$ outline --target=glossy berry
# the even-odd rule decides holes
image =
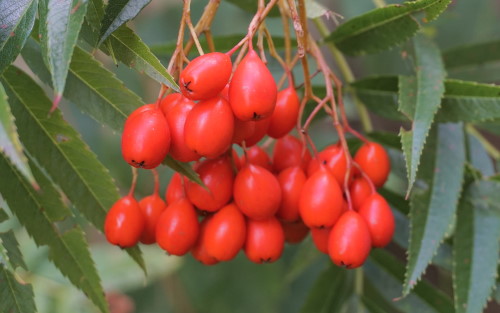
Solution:
[[[310,152],[306,149],[301,141],[295,137],[291,135],[286,135],[276,141],[273,152],[273,165],[276,172],[279,172],[289,167],[294,166],[300,166],[304,171],[306,170],[311,158]]]
[[[300,220],[293,222],[287,222],[281,221],[282,226],[284,231],[285,239],[286,242],[290,244],[295,244],[299,243],[305,239],[309,233],[310,229]]]
[[[217,159],[207,159],[198,164],[196,171],[199,175],[202,182],[205,184],[206,188],[203,187],[196,183],[185,178],[185,188],[188,199],[199,209],[203,211],[214,212],[220,209],[229,202],[232,196],[234,177],[230,159],[226,157],[221,157]]]
[[[389,174],[390,170],[390,160],[388,155],[386,151],[380,144],[373,142],[368,142],[363,145],[356,153],[354,157],[354,161],[356,162],[372,181],[376,188],[383,186]]]
[[[299,208],[299,200],[302,189],[307,179],[307,178],[303,170],[298,165],[293,167],[290,167],[280,172],[278,176],[278,180],[280,184],[282,192],[282,200],[279,208],[276,214],[277,217],[284,221],[293,222],[300,219]]]
[[[258,220],[267,219],[273,216],[278,209],[281,202],[281,190],[280,185],[277,179],[272,173],[260,166],[251,164],[246,164],[238,173],[234,182],[233,192],[234,200],[237,205],[246,216],[252,219]]]
[[[318,154],[317,158],[312,159],[309,163],[307,171],[309,177],[318,169],[320,164],[322,164],[329,168],[332,174],[336,179],[341,186],[343,187],[347,168],[347,160],[344,151],[340,145],[341,144],[335,144],[327,147],[320,152]]]
[[[107,239],[111,244],[117,245],[123,248],[131,247],[138,243],[139,240],[145,225],[145,220],[138,203],[131,195],[123,197],[113,204],[113,205],[106,215],[104,227],[104,232]]]
[[[356,268],[363,265],[371,250],[371,240],[368,226],[360,214],[354,211],[348,211],[342,215],[331,231],[328,242],[328,250],[330,258],[335,264],[349,269]]]
[[[172,175],[172,176],[170,181],[167,187],[165,194],[166,204],[170,204],[180,199],[186,198],[182,176],[177,172]]]
[[[145,219],[145,223],[143,231],[140,240],[141,243],[146,244],[151,244],[156,242],[156,229],[157,223],[161,214],[166,208],[166,203],[160,198],[158,194],[155,193],[151,195],[144,198],[139,201],[139,205],[142,213]]]
[[[269,171],[272,171],[273,166],[270,158],[268,154],[262,147],[258,146],[252,146],[252,147],[246,150],[246,154],[243,154],[241,158],[241,163],[243,164],[248,163],[261,166]]]
[[[184,132],[186,146],[196,153],[203,156],[211,158],[217,157],[226,151],[230,147],[234,129],[234,117],[228,102],[220,97],[216,97],[207,100],[201,101],[190,111],[186,118]]]
[[[333,226],[340,216],[342,212],[343,204],[343,198],[341,189],[338,183],[326,167],[321,166],[319,170],[315,172],[312,176],[308,178],[302,188],[299,200],[299,210],[301,218],[308,227],[313,228],[321,228]]]
[[[186,146],[185,141],[184,129],[187,116],[196,104],[179,93],[173,93],[161,100],[160,107],[166,118],[169,126],[171,136],[170,155],[175,159],[182,162],[189,162],[198,160],[201,156],[196,153]]]
[[[287,134],[296,126],[299,113],[300,101],[295,89],[292,86],[278,92],[276,104],[274,111],[271,117],[271,121],[267,133],[270,137],[275,138],[281,138]]]
[[[326,228],[312,228],[311,231],[313,242],[316,248],[321,252],[325,254],[328,254],[328,242],[330,234],[332,227],[328,227]]]
[[[359,210],[359,213],[367,223],[371,236],[373,247],[384,247],[391,241],[395,228],[395,223],[394,216],[388,203],[380,194],[374,193],[365,200]]]
[[[195,245],[191,250],[191,253],[195,259],[205,265],[213,265],[218,263],[219,261],[214,257],[209,254],[206,249],[208,238],[206,235],[207,225],[210,220],[213,216],[206,216],[200,224],[200,230],[198,238]]]
[[[244,141],[249,138],[254,134],[255,130],[255,121],[242,121],[237,118],[235,118],[234,131],[232,139],[232,143],[235,143],[241,145],[243,141]]]
[[[186,254],[196,243],[199,233],[199,227],[198,218],[195,210],[191,203],[186,199],[181,199],[168,205],[159,218],[156,229],[156,239],[159,246],[170,254],[180,256]]]
[[[246,234],[246,222],[244,216],[235,204],[233,203],[225,206],[214,214],[207,223],[205,232],[206,239],[206,243],[205,247],[208,254],[220,261],[228,261],[234,258],[242,248],[245,242]]]
[[[250,50],[237,67],[230,83],[229,92],[229,101],[236,117],[242,121],[257,120],[271,116],[275,107],[277,95],[277,87],[273,77],[270,71],[258,56],[254,50]]]
[[[369,182],[365,178],[361,176],[362,177],[355,178],[349,186],[349,190],[351,199],[354,210],[358,211],[365,200],[372,194],[372,190]]]
[[[204,100],[214,97],[220,92],[221,92],[228,82],[232,71],[232,65],[230,57],[226,54],[218,52],[212,52],[200,56],[192,60],[182,71],[179,78],[179,84],[182,94],[188,98],[194,100]]]
[[[249,137],[245,139],[245,141],[246,147],[250,147],[256,144],[262,140],[266,134],[270,123],[270,117],[253,122],[255,123],[255,128],[253,134]]]
[[[129,116],[126,121],[124,127],[121,144],[123,157],[127,163],[135,167],[147,169],[151,169],[157,167],[163,160],[169,152],[171,138],[168,124],[162,112],[153,105],[147,105],[139,108]]]
[[[285,238],[284,237],[284,232],[280,222],[276,218],[272,217],[271,218],[257,221],[248,219],[247,224],[247,235],[244,250],[246,255],[249,260],[255,263],[272,263],[280,258],[284,247]]]

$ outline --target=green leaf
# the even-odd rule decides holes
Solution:
[[[20,70],[10,66],[4,74],[2,81],[6,89],[21,139],[26,149],[47,172],[60,187],[80,212],[98,229],[102,231],[106,212],[120,197],[107,169],[100,163],[87,145],[83,142],[78,133],[63,120],[60,112],[56,111],[49,118],[47,114],[50,101],[46,96],[41,88],[28,76]],[[127,251],[144,270],[144,263],[138,249],[127,249]]]
[[[167,156],[162,163],[168,166],[175,171],[180,173],[181,175],[185,176],[192,181],[202,186],[206,186],[205,185],[202,181],[199,176],[192,168],[189,163],[183,163],[178,161],[174,159],[169,155],[167,155]]]
[[[496,40],[494,41],[474,44],[456,47],[443,52],[443,59],[447,69],[452,69],[466,67],[473,67],[483,65],[490,62],[500,61],[500,40]]]
[[[108,38],[111,33],[131,19],[135,18],[144,7],[152,1],[150,0],[110,0],[106,6],[104,18],[102,22],[101,35],[98,45],[100,45],[104,40]]]
[[[415,35],[420,26],[412,14],[425,10],[426,16],[426,22],[436,19],[447,7],[451,0],[420,0],[418,1],[408,1],[401,5],[391,5],[373,10],[362,15],[351,19],[337,28],[326,40],[332,42],[343,52],[350,55],[358,55],[377,52],[391,48],[404,42]]]
[[[9,219],[9,217],[3,208],[0,207],[0,223],[1,223]]]
[[[87,0],[40,0],[40,7],[39,12],[40,18],[39,29],[41,38],[43,55],[50,70],[53,86],[57,96],[62,95],[65,85],[70,62],[77,40],[86,11],[88,2]],[[56,99],[56,105],[58,100]]]
[[[364,275],[363,284],[363,293],[361,298],[364,304],[371,313],[400,313],[400,310],[394,306],[392,302],[384,298],[384,297],[379,291],[377,287],[372,284],[370,280]]]
[[[457,229],[455,233],[453,251],[453,276],[456,313],[467,312],[482,312],[491,294],[493,288],[496,284],[498,257],[500,250],[499,242],[500,236],[500,195],[498,191],[500,187],[500,183],[491,181],[476,181],[468,188],[464,197],[459,206],[457,218]]]
[[[64,96],[74,103],[84,112],[100,123],[107,125],[117,131],[121,131],[128,115],[135,109],[144,104],[140,98],[130,90],[111,72],[104,68],[100,62],[96,60],[93,56],[78,47],[75,47],[74,54],[71,61]],[[50,75],[41,57],[40,47],[31,37],[21,53],[32,70],[42,81],[49,82]]]
[[[9,231],[0,234],[0,250],[5,250],[6,261],[10,264],[11,268],[15,270],[17,267],[21,267],[26,270],[28,270],[27,266],[24,261],[22,254],[19,248],[19,244],[17,240],[13,231],[9,230]],[[0,262],[1,264],[6,262]]]
[[[0,19],[1,23],[0,32],[0,74],[4,71],[6,67],[12,63],[20,52],[34,25],[37,9],[37,0],[20,0],[14,1],[4,0],[0,0]]]
[[[432,125],[434,117],[440,106],[442,97],[444,93],[444,82],[445,73],[439,51],[435,44],[428,39],[422,36],[418,36],[414,38],[414,49],[416,77],[400,77],[399,86],[399,109],[412,120],[412,131],[405,136],[402,136],[402,141],[406,141],[406,145],[410,144],[408,139],[411,134],[411,150],[404,150],[407,163],[408,185],[408,192],[410,191],[415,181],[419,165],[420,165],[420,159],[427,135]]]
[[[31,285],[17,281],[13,274],[5,268],[3,264],[0,263],[0,281],[2,282],[0,285],[0,312],[19,313],[32,313],[37,312],[36,306],[35,306],[33,289]]]
[[[64,205],[59,197],[53,195],[57,193],[48,180],[40,181],[40,189],[36,192],[12,165],[4,155],[0,153],[0,168],[5,178],[0,181],[0,192],[14,213],[38,246],[45,245],[49,246],[49,257],[60,271],[77,287],[81,289],[103,312],[109,312],[102,288],[83,233],[82,229],[77,226],[63,234],[54,223],[69,217],[71,213]],[[42,178],[41,174],[36,178]]]
[[[300,311],[302,313],[306,313],[313,312],[318,313],[339,312],[346,301],[353,291],[353,271],[347,271],[339,267],[330,264],[327,269],[321,273],[308,294],[307,299]]]
[[[463,124],[437,124],[436,134],[430,134],[423,154],[422,163],[417,179],[417,183],[410,198],[410,237],[408,253],[408,261],[405,282],[403,288],[403,295],[406,296],[415,286],[436,253],[440,244],[449,233],[454,224],[457,205],[461,192],[464,173],[464,165],[466,157]]]
[[[485,176],[491,176],[495,174],[495,170],[493,162],[484,147],[481,143],[474,135],[468,134],[468,157],[472,166],[479,170]]]

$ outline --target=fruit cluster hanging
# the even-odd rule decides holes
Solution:
[[[122,135],[122,153],[125,161],[136,168],[152,169],[155,176],[155,191],[138,202],[134,198],[136,171],[129,194],[115,203],[108,213],[105,223],[105,234],[110,243],[126,248],[139,243],[150,244],[155,243],[170,254],[184,255],[190,252],[197,260],[207,265],[232,260],[242,249],[250,261],[257,263],[275,262],[281,256],[285,243],[299,243],[311,232],[314,244],[336,264],[348,268],[362,266],[372,247],[385,247],[390,241],[394,231],[394,218],[388,203],[377,191],[386,181],[390,171],[389,157],[383,146],[368,140],[350,127],[345,114],[340,81],[328,66],[321,52],[308,33],[303,7],[298,12],[293,1],[279,1],[278,5],[288,28],[288,19],[292,19],[297,38],[298,48],[294,59],[288,47],[284,61],[275,50],[270,34],[263,22],[268,12],[278,1],[272,0],[266,6],[259,0],[259,10],[250,24],[248,34],[232,49],[225,53],[214,51],[204,54],[197,39],[198,31],[190,22],[189,1],[185,2],[177,46],[169,66],[172,76],[178,77],[179,93],[171,92],[165,97],[166,87],[162,87],[158,101],[138,108],[127,118]],[[154,169],[168,156],[180,162],[191,162],[203,185],[192,181],[178,173],[174,174],[165,193],[166,203],[159,195],[158,175]],[[308,127],[321,109],[331,116],[339,141],[318,152],[308,133]],[[270,54],[282,65],[284,74],[278,85],[266,65],[263,38],[267,39]],[[320,99],[311,91],[310,76],[322,74],[326,88],[326,96]],[[209,25],[216,12],[216,1],[209,3],[199,23],[209,39]],[[352,158],[346,140],[346,132],[357,138],[363,143]],[[291,71],[301,61],[305,79],[302,84],[296,85]],[[186,63],[185,53],[195,43],[201,55]],[[183,38],[185,24],[189,29],[192,38],[185,46]],[[311,75],[307,56],[316,61],[317,71]],[[312,106],[311,114],[304,118],[305,106]],[[241,146],[243,153],[239,156],[233,145]],[[287,87],[278,89],[286,79]],[[289,34],[285,31],[285,40],[290,41]],[[252,42],[257,36],[257,50]],[[267,137],[263,145],[257,145]]]

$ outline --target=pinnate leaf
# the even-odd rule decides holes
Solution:
[[[36,306],[35,306],[33,289],[31,285],[17,281],[12,272],[6,269],[4,265],[0,263],[0,285],[0,312],[19,313],[33,313],[37,312]]]
[[[25,263],[21,252],[19,248],[19,244],[12,229],[8,231],[0,234],[0,253],[4,254],[5,262],[0,262],[0,263],[9,264],[11,268],[15,270],[17,267],[21,267],[27,271],[27,267]]]
[[[34,25],[37,9],[37,0],[18,0],[14,1],[10,0],[0,0],[0,74],[4,71],[6,67],[12,63],[20,52]]]
[[[477,66],[485,64],[489,62],[500,61],[500,39],[495,41],[487,42],[461,46],[450,49],[443,52],[443,59],[447,69],[453,69],[457,68]]]

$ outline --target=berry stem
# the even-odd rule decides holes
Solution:
[[[183,10],[183,15],[185,15],[184,19],[188,27],[191,37],[195,44],[198,51],[199,55],[204,55],[204,53],[198,38],[198,35],[192,24],[191,20],[190,9],[191,0],[184,0],[186,5],[184,11]]]
[[[159,175],[156,169],[151,169],[151,173],[153,174],[154,180],[154,189],[153,194],[155,195],[159,195]]]
[[[286,7],[285,6],[285,0],[279,0],[278,5],[280,12],[283,28],[284,39],[285,49],[285,61],[290,67],[292,51],[291,50],[291,40],[290,31],[287,13],[288,11]]]
[[[199,36],[203,32],[209,30],[217,11],[220,4],[221,0],[210,0],[206,6],[198,22],[194,28],[196,35]],[[194,39],[190,38],[186,44],[184,50],[184,54],[188,54],[192,47],[194,43]]]
[[[132,171],[132,181],[131,186],[129,191],[128,196],[132,196],[133,198],[135,190],[137,182],[138,175],[138,171],[137,168],[133,167],[131,167]]]

